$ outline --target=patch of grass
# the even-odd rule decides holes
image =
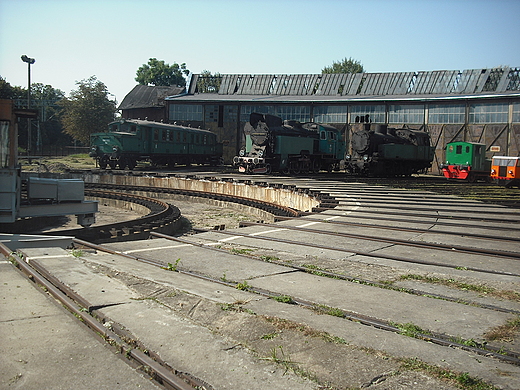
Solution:
[[[179,257],[172,265],[172,263],[168,263],[167,267],[163,267],[163,269],[170,271],[176,272],[178,268],[178,266],[181,260]]]
[[[229,251],[234,254],[247,255],[253,252],[255,250],[251,249],[244,249],[246,248],[241,249],[235,248],[233,248]]]
[[[279,296],[275,296],[271,298],[275,300],[278,302],[292,304],[296,303],[295,302],[292,298],[292,297],[285,295],[281,295]]]
[[[481,348],[482,346],[473,339],[464,339],[460,337],[454,337],[450,338],[450,340],[456,343],[470,347]]]
[[[345,318],[345,313],[340,309],[339,308],[335,308],[324,305],[316,305],[312,308],[319,313],[329,315],[341,318]]]
[[[442,285],[460,290],[476,292],[485,295],[497,298],[510,300],[520,302],[520,293],[508,290],[498,290],[494,288],[482,285],[476,285],[458,281],[454,279],[448,279],[411,274],[408,274],[400,276],[400,280],[415,280],[428,283]]]
[[[289,356],[285,354],[282,346],[272,347],[270,356],[260,359],[270,361],[283,366],[285,370],[284,374],[291,369],[295,371],[297,363],[291,360]]]
[[[428,373],[430,375],[440,379],[448,381],[457,385],[464,390],[499,390],[494,386],[489,384],[478,378],[473,378],[466,372],[462,373],[458,373],[442,368],[436,366],[430,365],[415,358],[401,359],[401,369],[413,371],[420,371]]]
[[[247,281],[243,281],[245,282],[237,283],[237,285],[235,287],[236,289],[244,291],[249,291],[251,288]]]
[[[266,334],[261,337],[261,339],[266,340],[270,340],[278,336],[278,334],[276,333],[268,333],[270,334]]]
[[[508,321],[506,324],[496,327],[489,331],[484,335],[485,339],[489,341],[493,341],[512,342],[520,331],[520,317],[516,317],[518,318]]]
[[[267,262],[276,262],[280,261],[280,258],[273,256],[262,255],[261,257],[260,255],[260,259]]]
[[[74,249],[71,252],[72,256],[78,258],[83,256],[83,252],[82,250]]]
[[[415,338],[421,335],[429,335],[432,333],[428,331],[427,331],[412,323],[408,323],[402,324],[392,322],[389,324],[399,329],[400,334],[410,337]]]
[[[278,331],[281,331],[285,330],[298,332],[302,334],[307,337],[313,337],[322,338],[324,341],[337,344],[349,344],[346,340],[340,337],[334,336],[329,333],[323,331],[319,331],[312,328],[306,325],[300,324],[289,320],[283,319],[277,317],[265,316],[261,316],[264,320],[275,326]]]

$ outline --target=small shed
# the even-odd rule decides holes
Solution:
[[[122,118],[127,119],[147,119],[151,121],[159,121],[168,122],[168,115],[167,108],[164,101],[165,97],[179,95],[185,93],[185,87],[169,86],[156,86],[136,85],[125,97],[118,108],[121,112]]]

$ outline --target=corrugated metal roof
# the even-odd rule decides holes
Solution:
[[[167,96],[178,95],[184,93],[185,89],[184,87],[162,86],[154,86],[136,85],[125,97],[119,106],[119,110],[142,108],[164,107],[164,101]]]
[[[520,68],[503,67],[505,68],[477,69],[460,71],[452,70],[382,73],[274,75],[229,74],[220,76],[220,87],[217,93],[197,93],[195,88],[190,89],[190,95],[197,96],[201,100],[227,100],[232,97],[242,100],[252,100],[262,98],[275,100],[279,97],[285,97],[285,100],[304,100],[308,97],[315,101],[348,100],[362,98],[393,100],[399,98],[410,99],[461,96],[477,97],[477,95],[517,95],[520,91]],[[205,76],[196,75],[195,81]]]

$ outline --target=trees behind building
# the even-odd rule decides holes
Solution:
[[[137,77],[135,79],[140,85],[165,86],[177,86],[184,87],[186,84],[185,76],[189,75],[190,71],[186,67],[185,63],[180,64],[180,65],[174,62],[171,66],[162,60],[158,60],[155,58],[150,58],[147,64],[143,64],[136,72]]]
[[[322,69],[322,74],[350,73],[363,73],[364,71],[363,65],[358,61],[351,58],[344,58],[343,60],[336,62],[335,60],[331,65],[326,67]]]

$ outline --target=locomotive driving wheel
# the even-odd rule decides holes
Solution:
[[[102,169],[106,169],[108,162],[108,160],[105,155],[104,157],[98,158],[98,164],[101,170]]]
[[[116,160],[110,160],[108,161],[108,165],[109,165],[111,169],[116,169],[116,168],[118,161]]]

